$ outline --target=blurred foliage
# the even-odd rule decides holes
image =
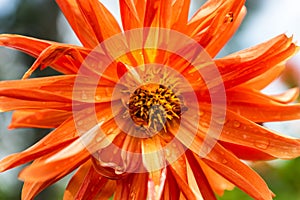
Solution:
[[[58,17],[59,11],[55,1],[36,0],[12,0],[7,2],[7,4],[1,4],[0,10],[7,12],[2,12],[0,16],[0,32],[3,33],[19,34],[48,40],[59,41],[56,23]],[[20,78],[25,71],[31,66],[35,59],[25,54],[14,51],[6,51],[10,61],[18,60],[19,66],[16,66],[16,62],[10,63],[5,63],[1,62],[5,59],[2,54],[0,65],[0,67],[6,67],[2,65],[8,65],[7,69],[17,72],[13,74],[1,72],[0,79],[15,79]],[[1,184],[5,184],[0,179],[0,199],[1,200],[15,200],[20,198],[22,183],[15,176],[15,182],[14,187],[9,190],[5,187],[1,187]],[[25,129],[27,135],[20,135],[19,137],[23,139],[24,146],[30,146],[43,137],[50,131],[46,129]],[[36,199],[45,200],[62,199],[63,191],[60,187],[55,185],[42,192]],[[38,70],[33,75],[33,77],[38,76],[46,76],[55,74],[59,74],[50,68],[48,68],[42,71]],[[1,117],[10,117],[9,113],[2,113]],[[20,169],[19,167],[18,170],[11,170],[17,173]],[[18,134],[11,130],[12,134]],[[0,140],[0,144],[5,141]],[[18,67],[21,69],[14,69]]]

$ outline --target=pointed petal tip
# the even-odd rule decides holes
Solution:
[[[11,159],[9,158],[12,156],[7,156],[9,157],[6,157],[1,160],[0,161],[0,173],[4,172],[14,167],[11,167],[10,162]]]

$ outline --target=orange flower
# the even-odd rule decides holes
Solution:
[[[244,1],[232,0],[208,1],[188,20],[189,1],[181,0],[172,1],[168,0],[162,1],[153,0],[141,1],[120,0],[123,30],[107,9],[97,0],[56,0],[84,47],[63,44],[16,35],[0,35],[0,45],[17,49],[37,58],[22,80],[0,82],[0,110],[3,112],[15,110],[10,128],[28,127],[55,128],[47,136],[25,151],[11,155],[0,161],[1,172],[31,161],[34,161],[19,174],[24,183],[21,199],[32,199],[42,190],[78,168],[68,185],[63,199],[106,199],[114,195],[114,199],[216,199],[215,193],[222,195],[224,190],[237,186],[255,199],[272,199],[273,194],[260,176],[241,160],[268,160],[277,158],[290,159],[300,155],[300,139],[288,138],[258,125],[264,122],[300,119],[299,104],[290,104],[298,95],[298,89],[292,89],[281,95],[274,96],[264,95],[260,91],[277,77],[284,69],[284,62],[296,52],[297,48],[290,38],[280,35],[264,43],[219,59],[212,60],[238,28],[246,12]],[[39,67],[44,68],[48,66],[66,75],[41,78],[29,78],[32,72]]]

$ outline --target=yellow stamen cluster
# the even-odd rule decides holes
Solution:
[[[128,106],[130,115],[134,122],[139,126],[152,129],[156,132],[160,131],[162,129],[166,130],[165,124],[167,120],[171,120],[174,118],[180,118],[182,107],[181,109],[182,101],[172,90],[162,85],[156,84],[148,84],[142,86],[135,90],[133,94],[130,97]]]

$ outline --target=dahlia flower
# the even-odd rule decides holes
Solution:
[[[122,21],[121,26],[105,6],[97,0],[55,0],[83,45],[79,46],[9,34],[0,34],[0,45],[17,49],[36,58],[33,64],[24,75],[23,80],[0,81],[0,112],[14,111],[10,128],[32,127],[53,129],[49,134],[32,146],[22,152],[10,155],[0,161],[0,173],[28,162],[34,161],[20,172],[19,178],[25,182],[22,191],[22,199],[33,199],[40,191],[76,170],[64,193],[64,199],[107,199],[111,197],[117,199],[216,199],[216,194],[220,195],[236,186],[255,199],[271,200],[274,195],[261,177],[244,162],[277,159],[291,159],[300,156],[300,139],[287,137],[266,128],[262,124],[266,122],[300,119],[300,104],[291,104],[298,95],[298,89],[291,89],[280,95],[266,95],[260,91],[278,77],[285,67],[285,61],[296,53],[298,48],[288,36],[280,35],[263,43],[221,58],[214,58],[239,27],[246,13],[245,0],[209,0],[188,20],[190,0],[120,0],[120,9]],[[37,78],[30,78],[31,74],[38,68],[51,67],[64,75]]]

